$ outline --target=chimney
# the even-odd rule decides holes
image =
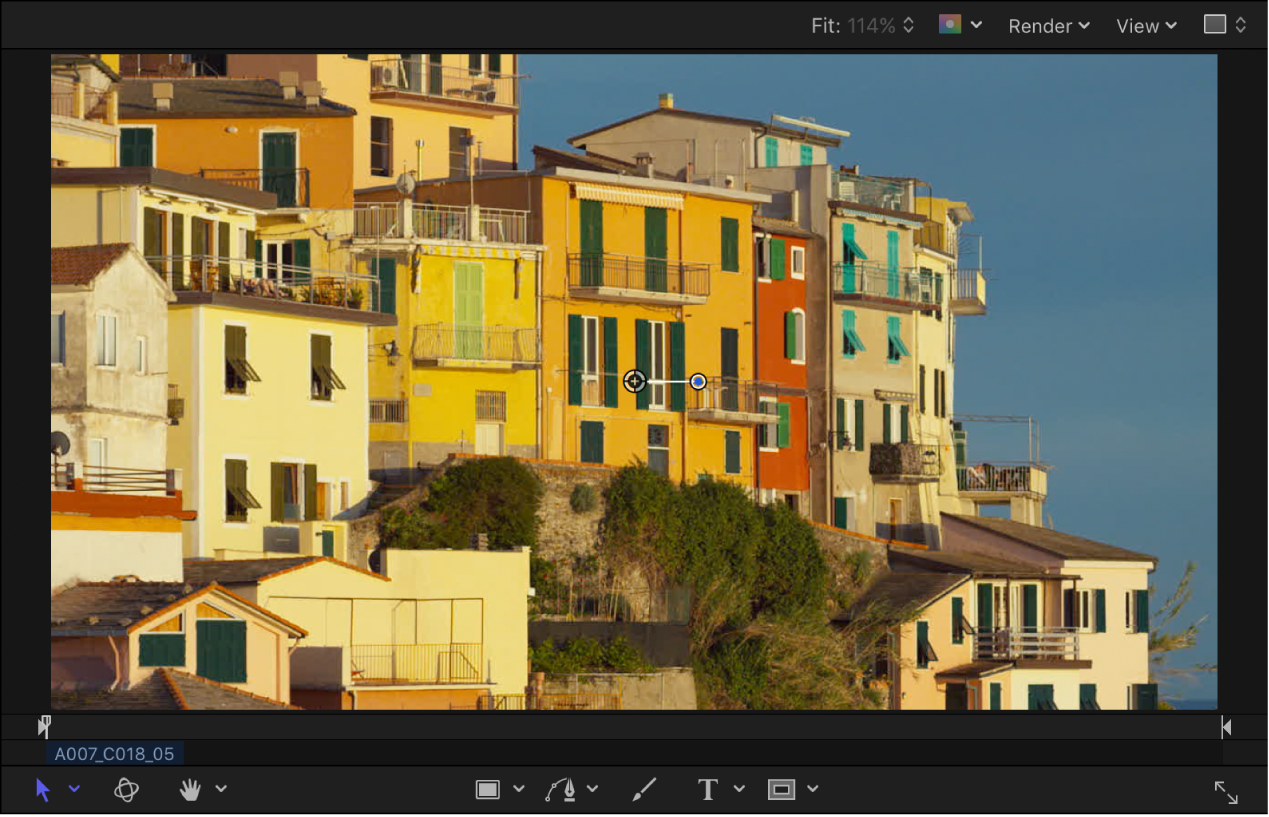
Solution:
[[[319,81],[314,80],[306,81],[302,84],[302,90],[307,108],[315,108],[319,106],[324,90]]]
[[[664,109],[674,109],[674,98],[672,93],[663,93],[659,95],[659,108]]]
[[[299,73],[295,71],[283,71],[279,73],[279,83],[282,87],[283,95],[283,99],[292,99],[296,98],[296,92],[299,85]]]
[[[156,109],[165,111],[171,109],[171,103],[173,96],[173,84],[169,82],[153,83],[152,91]]]
[[[650,178],[654,177],[654,156],[646,151],[635,154],[635,162],[638,174]]]

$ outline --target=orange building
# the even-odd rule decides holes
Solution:
[[[811,338],[807,327],[818,324],[814,319],[808,323],[806,298],[808,266],[808,246],[816,236],[790,221],[754,216],[754,302],[756,333],[753,349],[755,378],[764,384],[762,398],[777,421],[759,426],[755,451],[755,472],[760,502],[783,501],[804,515],[810,516],[808,453],[807,361]]]

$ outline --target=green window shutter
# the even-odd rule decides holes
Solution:
[[[1039,689],[1039,685],[1028,685],[1028,711],[1040,710],[1039,702],[1042,694]]]
[[[667,258],[667,214],[664,208],[644,207],[645,219],[644,231],[645,245],[644,251],[645,259],[645,286],[648,291],[665,292],[668,286],[667,265],[663,259]]]
[[[790,447],[790,405],[786,403],[777,403],[778,424],[777,425],[777,446],[780,448],[786,448]]]
[[[492,53],[488,55],[488,60],[489,72],[493,74],[497,74],[501,73],[501,53]]]
[[[139,665],[143,667],[183,667],[185,663],[185,655],[186,639],[184,633],[150,633],[139,636]]]
[[[909,442],[909,406],[905,403],[900,406],[900,442],[905,443]]]
[[[893,230],[887,232],[887,294],[891,297],[899,297],[899,273],[898,269],[899,251],[899,237],[898,232]]]
[[[228,222],[220,221],[217,226],[218,230],[217,254],[219,261],[219,272],[223,275],[230,273],[230,266],[226,259],[231,256],[230,249],[230,226]]]
[[[1149,602],[1148,591],[1144,590],[1134,590],[1134,598],[1136,610],[1136,626],[1134,631],[1138,633],[1145,633],[1149,632]]]
[[[271,504],[270,517],[272,522],[283,522],[285,518],[284,473],[285,468],[284,463],[271,463]]]
[[[813,164],[813,148],[808,145],[802,145],[800,148],[800,158],[802,166],[809,166]]]
[[[841,313],[843,339],[842,350],[842,356],[849,359],[853,359],[858,350],[854,348],[851,336],[854,330],[854,314],[853,310],[847,310],[843,309]]]
[[[765,137],[765,158],[767,167],[774,167],[778,166],[778,143],[776,139],[771,137]]]
[[[164,254],[160,245],[160,232],[161,228],[160,221],[162,217],[160,212],[152,208],[143,208],[143,255],[148,258],[154,256],[160,256]],[[155,261],[154,266],[159,266],[160,262]]]
[[[581,421],[581,461],[593,463],[604,463],[604,423],[599,421]]]
[[[247,679],[246,664],[246,621],[235,621],[216,620],[197,622],[197,675],[224,683],[245,683]]]
[[[782,239],[771,239],[770,244],[770,276],[772,280],[784,280],[786,276],[786,242]]]
[[[194,256],[204,256],[208,254],[207,244],[206,240],[209,221],[196,217],[192,217],[192,226],[191,249],[190,254]]]
[[[741,471],[741,435],[739,431],[730,431],[725,431],[725,472],[731,474],[739,474]]]
[[[916,666],[919,668],[928,668],[928,654],[925,647],[928,643],[928,622],[919,620],[916,624],[916,635],[917,657]]]
[[[154,129],[148,128],[126,127],[121,129],[120,138],[120,167],[148,167],[153,166],[153,139]]]
[[[995,629],[993,621],[993,592],[992,585],[988,583],[979,583],[978,588],[978,602],[977,629],[978,633],[990,632]]]
[[[376,270],[376,274],[379,284],[379,303],[376,311],[387,314],[396,314],[396,259],[390,258],[379,258]],[[299,258],[298,245],[297,241],[297,264]]]
[[[263,253],[263,241],[256,239],[254,245],[255,277],[259,278],[263,277],[263,270],[261,264]]]
[[[1096,695],[1096,684],[1079,684],[1079,698],[1081,710],[1099,710],[1100,708],[1097,702]]]
[[[1158,710],[1158,695],[1157,684],[1153,683],[1135,685],[1136,698],[1135,706],[1136,710],[1150,711]]]
[[[845,443],[847,425],[846,420],[846,400],[843,398],[837,398],[835,407],[836,411],[836,448],[840,450],[844,447]]]
[[[855,451],[864,451],[864,401],[860,399],[855,401]]]
[[[952,644],[962,644],[964,640],[964,631],[962,626],[963,614],[963,599],[959,597],[954,597],[951,601],[952,629]]]
[[[919,366],[919,410],[923,415],[926,411],[926,374],[925,365]],[[937,382],[937,369],[935,372],[935,378]],[[937,415],[937,406],[934,413]]]
[[[843,497],[834,497],[834,508],[833,523],[835,527],[842,529],[847,529],[847,498]]]
[[[791,311],[784,313],[784,354],[787,359],[796,359],[797,355],[796,316],[795,312]]]
[[[1002,706],[1002,685],[998,682],[989,682],[989,690],[990,710],[995,711],[1001,710]]]
[[[670,363],[671,379],[679,382],[670,384],[670,407],[672,411],[685,411],[685,405],[685,339],[685,324],[681,322],[673,322],[668,324],[670,332],[670,349],[671,359]]]
[[[887,403],[882,403],[883,419],[883,443],[888,444],[892,442],[891,415],[891,406]]]
[[[310,239],[298,239],[293,241],[294,265],[297,269],[294,276],[296,284],[304,285],[310,283],[311,277],[307,271],[311,268]],[[389,301],[386,295],[382,295],[385,302],[392,304],[391,312],[395,315],[395,298]],[[388,261],[395,271],[395,259],[380,259],[381,269],[384,261]]]
[[[651,366],[650,321],[636,318],[635,325],[636,359],[636,368],[650,377]],[[650,403],[650,391],[647,387],[636,393],[636,408],[641,410],[649,408]]]
[[[313,464],[305,464],[303,468],[304,490],[304,520],[317,520],[317,466]]]
[[[604,406],[614,408],[618,406],[618,338],[617,319],[613,317],[604,317],[603,322],[604,376]]]
[[[119,145],[119,167],[136,167],[136,163],[135,152],[136,128],[120,128]]]
[[[1022,589],[1023,593],[1023,627],[1028,630],[1035,631],[1038,625],[1038,588],[1034,585],[1024,585]]]
[[[1104,589],[1097,589],[1094,591],[1095,597],[1095,632],[1101,633],[1106,632],[1106,595]]]
[[[176,258],[173,265],[173,271],[176,275],[175,280],[184,283],[186,270],[186,261],[184,257],[186,253],[185,242],[185,228],[186,216],[178,213],[171,213],[172,231],[171,252]]]
[[[334,558],[335,535],[333,531],[321,531],[322,549],[322,556]]]
[[[739,272],[739,223],[737,219],[729,218],[721,218],[721,267],[723,271]]]
[[[603,254],[603,209],[602,202],[590,200],[582,200],[579,204],[580,230],[580,242],[581,252],[585,254]]]
[[[582,405],[582,373],[584,362],[584,347],[583,318],[579,315],[569,314],[568,322],[568,405]]]

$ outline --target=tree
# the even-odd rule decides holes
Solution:
[[[1206,615],[1178,630],[1170,631],[1166,629],[1178,616],[1191,600],[1193,595],[1192,580],[1198,564],[1190,560],[1171,597],[1150,616],[1151,621],[1148,649],[1151,681],[1161,678],[1191,678],[1196,672],[1216,672],[1217,664],[1197,664],[1187,667],[1172,667],[1166,666],[1170,654],[1194,647]],[[1157,587],[1152,584],[1148,591],[1152,598],[1155,594]]]

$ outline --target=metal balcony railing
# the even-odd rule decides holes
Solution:
[[[957,474],[958,489],[963,492],[986,491],[1009,491],[1024,492],[1041,490],[1041,486],[1036,485],[1033,476],[1033,471],[1046,471],[1048,466],[1044,463],[1027,461],[1017,462],[997,461],[993,463],[972,463],[958,469]]]
[[[959,314],[983,314],[986,310],[986,280],[983,269],[973,269],[957,268],[954,274],[954,284],[952,296],[952,309]]]
[[[905,210],[905,192],[904,185],[894,181],[833,171],[829,197],[836,200],[893,210]]]
[[[610,288],[706,297],[710,291],[710,264],[603,253],[571,253],[568,257],[569,287],[574,288]]]
[[[450,205],[411,203],[408,226],[403,203],[355,203],[353,210],[353,237],[361,239],[400,239],[409,238],[506,243],[529,243],[529,211]]]
[[[974,633],[974,660],[996,661],[1025,659],[1038,660],[1079,660],[1079,635],[1074,629],[1049,627],[1027,628],[1023,627]]]
[[[379,281],[376,277],[359,273],[312,268],[248,259],[221,257],[209,255],[146,256],[151,266],[166,278],[174,291],[221,292],[366,311],[378,311]]]
[[[177,491],[177,473],[174,469],[162,470],[90,465],[72,463],[52,464],[52,481],[51,486],[53,490],[81,490],[102,493],[161,493],[172,497]]]
[[[465,241],[471,240],[470,219],[469,208],[465,206],[423,204],[412,206],[412,220],[413,236],[417,238]]]
[[[858,262],[851,264],[833,264],[833,290],[835,294],[846,296],[870,296],[908,302],[916,306],[925,305],[939,305],[942,295],[941,276],[917,272],[911,267],[890,268],[869,262]]]
[[[482,326],[467,326],[451,324],[423,324],[415,327],[411,356],[417,361],[453,359],[458,360],[522,362],[535,362],[540,360],[537,331],[531,327]]]
[[[934,444],[904,443],[871,443],[869,469],[871,474],[876,477],[924,479],[937,479],[941,474],[941,464],[940,447]]]
[[[460,683],[475,683],[482,680],[483,643],[353,645],[350,649],[352,679],[354,683],[426,683],[437,684]]]
[[[372,203],[356,203],[352,210],[354,238],[368,238],[379,239],[404,237],[403,220],[402,222],[403,209],[400,204]]]
[[[509,108],[518,107],[520,75],[489,72],[466,68],[429,63],[419,58],[395,58],[370,61],[371,92],[397,92],[445,100]]]
[[[277,208],[306,208],[310,206],[309,185],[310,174],[308,168],[258,168],[236,169],[204,169],[198,171],[201,177],[249,189],[275,193],[277,197]]]
[[[706,387],[698,391],[689,385],[686,390],[688,411],[701,410],[710,410],[768,415],[774,423],[778,416],[774,411],[775,403],[761,401],[762,396],[770,400],[775,393],[776,385],[768,382],[735,379],[731,378],[715,377],[706,379]]]

